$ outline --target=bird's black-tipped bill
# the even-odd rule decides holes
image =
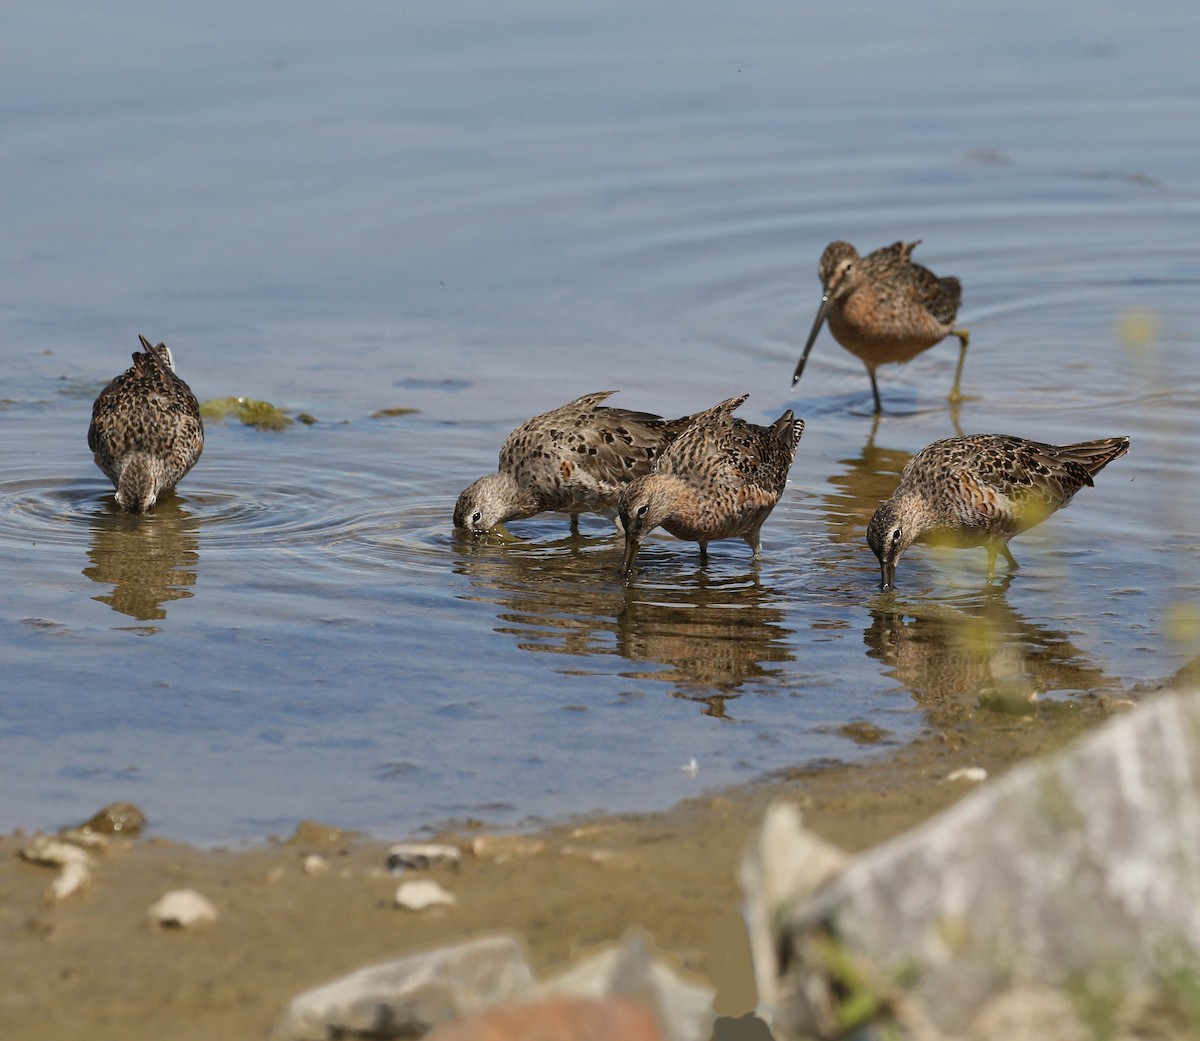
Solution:
[[[626,537],[624,551],[621,568],[621,575],[624,579],[632,573],[634,562],[640,547],[640,543],[627,535]]]
[[[881,575],[880,588],[881,592],[889,592],[894,591],[894,580],[896,565],[894,561],[892,562],[881,562]]]
[[[826,291],[822,297],[821,302],[809,335],[793,375],[793,386],[799,381],[803,372],[810,352],[827,317],[831,304],[831,295]]]

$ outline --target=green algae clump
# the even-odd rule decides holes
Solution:
[[[227,397],[208,400],[200,405],[201,416],[206,419],[223,420],[230,417],[236,418],[241,423],[263,430],[280,431],[293,424],[294,420],[277,407],[267,402],[241,397]]]

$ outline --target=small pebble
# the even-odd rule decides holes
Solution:
[[[388,852],[386,862],[387,869],[394,874],[408,869],[425,870],[436,865],[447,864],[457,868],[460,862],[461,854],[459,849],[453,845],[433,843],[402,843],[391,846]]]
[[[416,911],[439,906],[454,906],[457,898],[432,879],[422,879],[402,883],[397,889],[394,898],[396,906]]]
[[[293,834],[287,841],[287,845],[323,848],[334,848],[344,844],[358,833],[344,830],[312,820],[303,820],[298,823]]]
[[[148,910],[152,921],[163,927],[189,928],[214,922],[218,916],[216,909],[209,900],[195,890],[185,889],[168,892]]]
[[[563,856],[577,858],[612,867],[629,868],[635,866],[635,861],[629,854],[613,849],[597,847],[583,847],[572,844],[564,844],[559,851]]]
[[[322,875],[328,872],[330,868],[329,860],[317,854],[310,854],[303,862],[303,869],[306,874],[312,876]]]
[[[147,822],[144,814],[134,803],[118,802],[104,807],[80,827],[84,830],[106,834],[138,835]]]
[[[517,856],[533,856],[545,850],[545,841],[521,835],[480,835],[473,838],[471,847],[474,855],[480,857],[507,858]]]

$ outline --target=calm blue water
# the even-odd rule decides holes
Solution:
[[[0,613],[0,829],[69,824],[115,798],[136,800],[162,833],[206,842],[258,838],[309,816],[390,836],[456,817],[510,824],[594,809],[650,808],[787,765],[860,754],[837,727],[868,719],[902,742],[1013,677],[1047,697],[1162,678],[1200,652],[1199,464],[1200,82],[1194,73],[1200,11],[1193,2],[1017,4],[991,11],[951,4],[444,3],[163,5],[121,1],[101,7],[68,2],[0,13],[0,360],[0,567],[7,590]],[[982,590],[982,555],[912,551],[902,565],[899,597],[882,602],[862,526],[911,451],[955,431],[947,404],[956,340],[880,376],[887,414],[873,432],[868,379],[825,332],[795,395],[789,377],[818,302],[817,257],[834,237],[868,250],[900,238],[924,240],[917,259],[964,282],[962,320],[972,331],[960,425],[1057,441],[1129,433],[1135,445],[1065,512],[1013,545],[1023,569],[1007,590]],[[809,422],[787,495],[764,530],[765,562],[755,571],[742,544],[716,546],[702,571],[691,546],[656,540],[631,590],[613,581],[620,550],[597,519],[574,541],[559,516],[512,525],[526,543],[472,548],[451,538],[450,513],[458,491],[488,469],[512,426],[583,392],[612,387],[625,405],[677,416],[749,390],[745,416],[764,422],[793,406]],[[243,393],[319,419],[277,434],[211,423],[204,456],[173,501],[140,525],[119,517],[84,444],[92,398],[127,362],[139,332],[166,341],[200,399]],[[967,650],[952,636],[956,618],[985,622],[994,644]],[[371,419],[392,406],[418,414]]]

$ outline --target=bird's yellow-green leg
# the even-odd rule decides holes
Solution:
[[[988,542],[985,546],[987,554],[987,576],[990,581],[997,575],[995,567],[997,555],[1002,553],[1006,561],[1011,575],[1019,566],[1005,542]]]
[[[1019,566],[1006,544],[1002,544],[1000,548],[1002,553],[1005,558],[1009,568],[1010,572],[1017,570]]]
[[[950,333],[960,340],[960,355],[958,360],[954,382],[949,398],[952,403],[956,403],[962,400],[960,385],[969,339],[969,331],[965,329],[957,329]]]

